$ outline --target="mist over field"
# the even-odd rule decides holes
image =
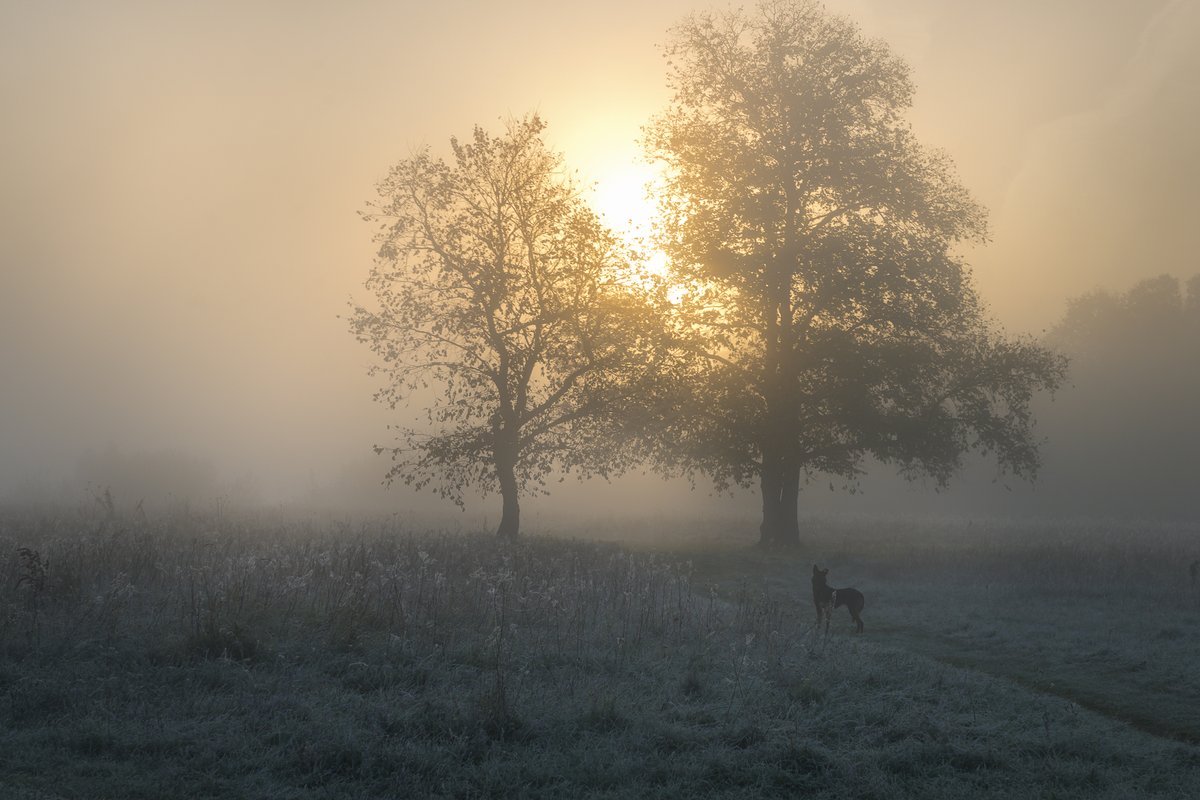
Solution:
[[[400,509],[436,500],[375,491],[384,471],[369,447],[392,444],[386,426],[402,417],[372,402],[367,353],[346,334],[347,302],[358,297],[373,254],[368,229],[355,217],[390,164],[424,143],[441,149],[447,136],[535,109],[550,123],[547,134],[585,181],[595,181],[598,210],[617,228],[645,212],[628,206],[648,172],[639,164],[639,129],[667,98],[657,43],[692,4],[678,2],[635,8],[637,25],[616,10],[524,2],[498,9],[361,3],[349,9],[117,4],[9,5],[3,10],[3,231],[0,237],[0,495],[12,499],[87,495],[86,485],[112,485],[121,503],[183,495],[237,498]],[[1196,149],[1199,10],[1195,2],[893,3],[831,2],[911,63],[918,89],[911,117],[921,138],[953,155],[961,179],[991,213],[991,242],[968,251],[982,298],[1005,329],[1040,337],[1064,320],[1069,300],[1100,289],[1117,295],[1158,274],[1187,279],[1198,271],[1189,237],[1200,170]],[[1040,419],[1046,464],[1038,487],[991,488],[992,473],[982,466],[941,496],[873,473],[862,496],[832,498],[819,475],[804,499],[816,507],[899,509],[1146,516],[1194,514],[1178,488],[1197,469],[1185,450],[1196,438],[1194,344],[1169,333],[1158,343],[1179,400],[1165,414],[1107,407],[1120,401],[1077,372]],[[610,487],[597,482],[536,503],[551,508],[594,497],[600,509],[646,493],[658,478],[635,474]],[[1141,385],[1150,409],[1161,391],[1129,362],[1100,353],[1085,370],[1112,385]],[[708,502],[672,488],[667,496],[685,512]],[[527,39],[556,43],[513,54],[512,43]],[[1078,430],[1086,418],[1104,426],[1089,436]],[[1097,509],[1091,493],[1113,501]]]
[[[664,2],[176,2],[0,3],[0,797],[33,800],[77,798],[963,798],[1198,798],[1200,790],[1200,269],[1195,232],[1200,202],[1200,0],[757,0],[740,5]]]

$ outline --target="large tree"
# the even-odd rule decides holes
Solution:
[[[669,257],[674,282],[688,289],[679,305],[677,340],[698,355],[687,378],[692,397],[667,416],[664,456],[708,473],[722,483],[758,484],[762,493],[762,542],[770,544],[799,541],[798,504],[803,480],[821,472],[853,480],[867,454],[945,483],[972,447],[994,452],[1003,467],[1018,473],[1033,472],[1039,461],[1028,404],[1035,390],[1056,387],[1066,366],[1060,357],[1028,340],[1007,339],[990,326],[955,245],[985,237],[985,214],[959,182],[947,157],[919,145],[902,116],[914,93],[906,65],[881,42],[866,39],[851,21],[827,14],[816,2],[767,1],[755,11],[692,15],[674,29],[667,49],[674,102],[647,127],[646,151],[665,167],[660,244]]]
[[[519,532],[519,497],[556,467],[603,473],[623,464],[629,453],[608,433],[641,375],[652,376],[654,339],[648,308],[627,275],[631,256],[585,205],[558,157],[542,141],[543,124],[536,116],[509,123],[504,135],[494,136],[477,127],[470,142],[452,139],[449,163],[424,150],[396,165],[378,187],[380,197],[363,216],[377,225],[378,256],[366,285],[376,298],[374,307],[356,306],[351,319],[352,330],[380,359],[374,370],[387,378],[377,398],[394,408],[418,395],[427,408],[424,428],[402,428],[399,446],[389,448],[395,462],[389,476],[419,488],[429,485],[460,504],[467,486],[499,491],[504,504],[498,534],[510,538]]]

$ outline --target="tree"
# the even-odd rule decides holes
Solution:
[[[421,488],[433,483],[436,491],[460,504],[466,486],[500,491],[504,505],[498,534],[513,538],[519,531],[519,497],[556,467],[603,474],[624,464],[631,454],[608,434],[625,398],[636,389],[639,375],[652,375],[654,356],[649,311],[626,276],[632,257],[581,200],[558,155],[548,150],[540,137],[545,125],[536,116],[509,123],[504,135],[494,137],[477,127],[470,143],[451,139],[452,160],[448,163],[424,150],[399,163],[377,187],[381,199],[362,215],[377,224],[378,256],[366,285],[377,301],[377,308],[354,307],[351,329],[381,360],[372,371],[387,378],[377,398],[394,408],[428,386],[439,389],[428,405],[426,430],[402,429],[400,446],[390,449],[394,463],[388,477]]]
[[[1196,457],[1200,444],[1200,274],[1184,282],[1168,274],[1142,280],[1123,293],[1095,291],[1070,300],[1062,320],[1048,333],[1047,342],[1072,357],[1072,384],[1041,417],[1055,445],[1047,455],[1046,483],[1053,493],[1038,499],[1058,506],[1049,510],[1143,518],[1195,519],[1200,510],[1200,499],[1196,492]]]
[[[1039,463],[1029,404],[1036,390],[1057,387],[1066,367],[1063,359],[1030,341],[1003,338],[987,320],[955,244],[985,238],[985,214],[956,179],[948,157],[920,146],[902,117],[914,93],[906,65],[880,42],[865,39],[853,23],[825,13],[815,2],[766,1],[753,16],[742,11],[691,16],[674,29],[667,49],[674,102],[647,127],[646,152],[665,166],[659,243],[670,259],[673,281],[688,288],[679,306],[677,339],[698,356],[691,369],[692,398],[667,419],[662,454],[725,483],[759,484],[763,500],[762,540],[766,545],[799,541],[798,504],[802,480],[822,472],[853,481],[866,454],[946,482],[970,448],[993,451],[1004,468],[1025,475]]]

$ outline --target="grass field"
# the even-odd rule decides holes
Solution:
[[[558,530],[576,539],[535,536],[507,546],[488,536],[412,531],[391,522],[358,525],[248,517],[123,518],[103,511],[0,514],[0,796],[19,798],[630,797],[938,797],[1177,798],[1200,796],[1200,611],[1186,572],[1200,544],[1196,528],[1051,527],[813,519],[797,553],[765,554],[753,547],[752,521],[601,523]],[[813,561],[829,567],[831,586],[854,585],[866,594],[866,635],[855,636],[842,609],[828,638],[816,633],[808,578]]]
[[[813,546],[823,552],[822,565],[831,564],[831,585],[857,584],[869,592],[871,642],[1001,677],[1046,694],[1057,695],[1156,735],[1200,743],[1200,597],[1187,566],[1200,555],[1200,529],[1177,526],[1043,526],[892,524],[815,522]],[[784,559],[743,546],[734,557],[717,549],[700,563],[701,574],[730,591],[744,583],[779,597],[795,597],[797,616],[812,615],[806,554]],[[849,617],[843,610],[837,620],[849,631]]]

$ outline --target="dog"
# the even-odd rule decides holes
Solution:
[[[865,597],[861,592],[853,588],[834,589],[828,586],[827,581],[828,568],[821,570],[814,563],[812,576],[813,598],[817,614],[817,624],[818,630],[823,617],[825,624],[825,632],[828,633],[833,609],[845,605],[856,625],[856,632],[863,633],[864,625],[860,615],[865,605]]]

